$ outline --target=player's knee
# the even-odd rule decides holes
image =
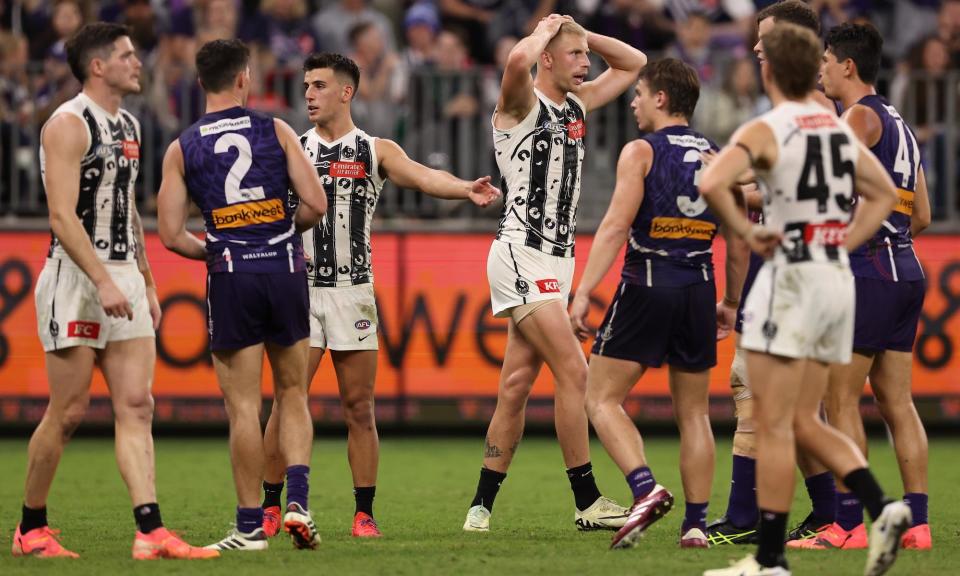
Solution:
[[[226,403],[227,415],[232,427],[238,422],[251,421],[259,422],[261,412],[262,402],[258,396],[256,399],[243,399],[231,398]],[[279,409],[277,405],[278,414],[278,418],[280,416]]]
[[[115,405],[114,409],[118,419],[132,419],[143,422],[151,422],[154,410],[154,399],[148,390],[140,393],[127,396],[122,402]]]
[[[89,402],[89,395],[83,395],[70,403],[58,418],[62,436],[64,440],[70,439],[84,419]]]
[[[588,369],[586,362],[581,356],[576,356],[568,359],[559,369],[555,375],[556,386],[564,391],[573,391],[579,394],[585,394]]]
[[[374,404],[372,399],[364,397],[362,398],[347,398],[342,403],[346,423],[349,429],[361,429],[372,430],[375,426]]]
[[[615,401],[593,388],[588,387],[586,393],[585,407],[589,420],[594,421],[602,413],[605,407],[615,403]]]
[[[795,417],[794,426],[794,431],[797,443],[802,449],[815,445],[818,440],[822,440],[822,435],[824,423],[817,417],[813,415],[804,415]]]
[[[527,368],[523,368],[514,371],[506,376],[503,381],[499,395],[498,403],[511,407],[523,408],[531,390],[535,376],[534,371]]]

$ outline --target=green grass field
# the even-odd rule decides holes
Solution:
[[[524,442],[497,500],[490,534],[463,533],[460,528],[477,480],[483,438],[468,439],[388,439],[383,442],[376,512],[385,537],[378,541],[357,541],[348,536],[354,504],[343,440],[322,440],[315,445],[311,479],[311,504],[324,541],[316,552],[294,550],[286,537],[275,538],[266,553],[236,553],[214,561],[134,563],[129,556],[134,527],[126,493],[115,466],[110,440],[80,439],[66,450],[48,506],[52,525],[63,530],[62,542],[83,556],[77,561],[16,559],[7,552],[19,514],[26,457],[26,440],[0,440],[0,531],[5,549],[0,556],[0,575],[27,574],[111,575],[116,574],[266,574],[295,573],[352,574],[567,574],[692,575],[745,555],[751,548],[722,547],[701,551],[680,551],[676,544],[682,513],[682,495],[677,466],[678,441],[652,438],[646,449],[657,479],[676,494],[678,509],[650,529],[639,548],[626,551],[608,551],[610,533],[579,533],[574,528],[572,500],[556,440],[535,437]],[[194,544],[207,544],[220,538],[230,529],[235,503],[226,439],[187,440],[166,438],[156,441],[159,498],[165,523]],[[891,573],[912,576],[960,574],[960,501],[955,492],[960,483],[960,441],[940,439],[931,442],[930,492],[934,547],[933,552],[904,552]],[[861,575],[865,551],[790,552],[789,558],[794,574]],[[602,491],[626,503],[629,494],[624,481],[598,443],[594,445],[594,464]],[[884,487],[899,496],[900,488],[892,452],[884,441],[872,445],[872,461]],[[721,441],[710,516],[714,518],[725,509],[729,480],[729,443]],[[799,482],[792,523],[808,512],[805,494]]]

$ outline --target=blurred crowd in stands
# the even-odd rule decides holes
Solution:
[[[237,37],[249,43],[254,54],[251,70],[255,80],[250,106],[282,116],[303,128],[300,65],[307,54],[316,50],[345,53],[357,61],[363,73],[353,112],[358,125],[372,134],[401,139],[411,126],[410,109],[442,119],[478,119],[485,124],[496,99],[501,68],[512,46],[549,13],[571,14],[588,29],[626,41],[655,57],[662,54],[680,58],[698,69],[703,87],[694,125],[722,144],[739,124],[770,107],[760,85],[757,65],[752,53],[756,32],[755,12],[775,0],[278,0],[0,0],[0,147],[8,165],[16,130],[35,130],[60,103],[72,97],[79,88],[66,63],[64,43],[83,23],[98,20],[128,24],[145,65],[143,108],[159,131],[170,135],[203,113],[193,68],[195,50],[209,39]],[[844,21],[871,21],[883,33],[885,69],[881,91],[912,120],[921,144],[935,141],[952,90],[944,89],[950,70],[960,67],[960,0],[810,0],[820,13],[824,29]],[[425,77],[438,79],[415,88],[416,79]]]

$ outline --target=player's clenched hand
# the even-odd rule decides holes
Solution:
[[[569,311],[569,316],[572,329],[575,335],[580,341],[584,341],[589,337],[591,332],[585,324],[587,315],[589,308],[589,296],[582,296],[578,293],[574,298]]]
[[[717,315],[717,340],[722,340],[728,337],[733,330],[736,320],[737,310],[736,306],[730,307],[724,300],[717,303],[716,313]]]
[[[100,302],[108,316],[116,318],[126,317],[128,320],[132,320],[133,316],[132,308],[128,300],[112,280],[108,278],[97,286],[98,295]]]
[[[754,252],[766,258],[772,257],[776,249],[779,245],[783,236],[779,233],[761,225],[754,225],[746,235],[745,240]]]
[[[155,331],[159,329],[162,313],[162,312],[155,286],[146,287],[146,296],[149,309],[153,324],[153,328]]]
[[[469,193],[469,197],[472,202],[477,205],[483,207],[487,206],[498,199],[501,195],[501,190],[490,184],[491,176],[484,176],[474,181],[471,186]]]

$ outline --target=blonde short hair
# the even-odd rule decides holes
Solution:
[[[564,35],[575,35],[583,37],[586,37],[587,33],[586,28],[575,22],[564,22],[560,27],[557,33],[550,41],[547,46],[548,50],[555,40]]]

